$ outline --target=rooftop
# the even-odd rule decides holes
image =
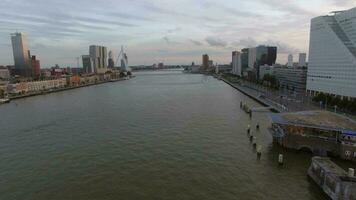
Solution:
[[[356,134],[356,121],[353,120],[345,116],[331,112],[318,110],[319,111],[306,111],[291,113],[271,114],[271,118],[274,124],[275,123],[289,125],[309,126],[319,128],[333,129],[343,131],[347,131]]]

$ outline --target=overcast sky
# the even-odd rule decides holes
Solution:
[[[129,65],[149,64],[160,62],[168,64],[187,64],[192,62],[201,63],[201,57],[202,53],[208,53],[215,63],[231,63],[231,51],[260,44],[273,45],[278,46],[278,62],[282,63],[286,62],[288,53],[296,54],[300,52],[308,52],[310,19],[317,16],[327,14],[331,11],[349,9],[356,6],[356,0],[218,0],[54,0],[0,0],[0,65],[13,64],[13,60],[10,33],[18,31],[27,33],[29,48],[41,61],[42,67],[50,67],[57,63],[63,66],[76,66],[76,57],[81,55],[88,54],[88,46],[92,44],[104,45],[117,52],[123,44],[129,57]]]

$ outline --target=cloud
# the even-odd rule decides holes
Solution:
[[[210,37],[212,36],[208,37],[204,40],[211,46],[218,47],[226,47],[228,43],[220,38],[214,37]]]
[[[244,38],[238,41],[232,43],[233,46],[236,47],[241,48],[254,47],[258,45],[258,42],[254,39],[250,37],[246,38]]]
[[[236,42],[233,42],[232,45],[236,48],[241,48],[239,49],[246,48],[255,47],[259,45],[276,46],[277,48],[277,52],[281,54],[294,54],[302,52],[299,49],[292,46],[288,44],[281,41],[272,40],[270,39],[263,41],[257,41],[254,39],[250,37],[246,38],[244,38]]]
[[[277,52],[281,54],[294,54],[302,52],[298,49],[286,43],[280,41],[268,40],[263,43],[270,46],[277,46]]]
[[[172,43],[171,42],[170,39],[166,36],[165,35],[162,39],[168,44]]]
[[[202,42],[191,39],[189,39],[190,42],[197,46],[201,46],[204,44]]]

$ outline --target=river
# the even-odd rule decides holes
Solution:
[[[240,100],[257,107],[261,106],[223,82],[208,76],[193,74],[184,74],[180,71],[168,70],[151,72],[136,72],[136,77],[131,80],[105,84],[17,100],[0,107],[0,199],[9,200],[20,199],[32,200],[47,199],[56,200],[71,199],[75,200],[108,199],[149,199],[156,200],[160,199],[175,200],[202,199],[206,200],[227,199],[327,199],[320,189],[308,179],[306,173],[310,163],[311,155],[300,152],[288,152],[272,145],[272,139],[267,129],[270,124],[267,112],[255,113],[252,119],[240,109]],[[248,123],[252,126],[252,132],[257,138],[258,144],[263,145],[262,156],[259,161],[246,133]],[[278,153],[285,154],[286,163],[284,167],[277,166]],[[261,127],[257,132],[254,127],[258,121]]]

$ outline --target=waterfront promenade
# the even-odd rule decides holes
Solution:
[[[34,96],[43,95],[51,93],[59,92],[63,91],[70,90],[97,85],[106,83],[122,81],[127,80],[133,77],[133,76],[131,77],[125,77],[114,79],[105,80],[94,82],[96,83],[89,83],[74,85],[63,87],[56,88],[38,91],[33,92],[29,92],[22,94],[10,95],[9,94],[8,99],[13,100],[30,97]]]
[[[218,78],[248,96],[255,100],[264,106],[270,107],[272,111],[281,112],[293,112],[309,110],[316,110],[321,109],[313,103],[308,97],[301,95],[294,97],[282,93],[250,82],[245,81],[233,82],[223,77],[217,77],[215,74],[214,77]]]

